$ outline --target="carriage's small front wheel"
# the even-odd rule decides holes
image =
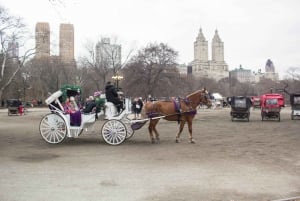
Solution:
[[[67,135],[67,128],[66,124],[64,120],[60,115],[53,113],[49,114],[48,114],[43,117],[40,123],[39,130],[40,128],[40,133],[43,139],[47,142],[51,144],[56,144],[60,143],[64,141]]]
[[[103,124],[101,132],[102,134],[102,136],[106,143],[107,143],[111,145],[118,145],[120,144],[126,139],[127,133],[126,127],[122,122],[118,120],[112,119],[113,120],[109,120]]]

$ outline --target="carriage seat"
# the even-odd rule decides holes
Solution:
[[[117,108],[114,103],[110,102],[106,102],[105,105],[105,113],[106,117],[104,118],[109,119],[110,119],[115,116],[118,115]]]

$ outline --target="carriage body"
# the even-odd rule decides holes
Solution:
[[[40,123],[40,133],[43,139],[47,142],[51,144],[58,144],[62,142],[67,138],[76,138],[80,136],[84,131],[94,130],[94,125],[97,119],[102,119],[106,120],[103,125],[101,131],[102,136],[106,143],[113,145],[118,145],[125,141],[124,140],[129,138],[133,135],[134,131],[130,126],[134,123],[126,116],[131,112],[127,109],[121,114],[117,116],[117,109],[112,103],[105,101],[105,110],[99,111],[98,113],[96,109],[89,113],[84,113],[80,110],[75,113],[65,113],[63,105],[67,97],[74,96],[80,96],[81,90],[79,86],[71,85],[65,85],[59,90],[50,95],[45,101],[48,106],[50,110],[50,113],[45,115],[42,119]],[[126,108],[131,108],[127,105],[131,104],[129,99],[125,99]],[[79,124],[72,124],[72,120],[74,120],[75,118],[78,123],[78,119],[80,119]]]
[[[253,109],[260,108],[261,108],[261,98],[258,96],[255,96],[251,97],[251,100]]]
[[[18,115],[19,111],[19,107],[22,105],[20,100],[16,99],[9,99],[7,100],[8,116],[9,116],[13,114],[16,115]]]
[[[265,94],[261,96],[261,115],[262,121],[266,120],[267,119],[277,119],[279,122],[280,120],[280,115],[281,107],[284,107],[284,97],[280,94]]]
[[[230,98],[231,102],[231,110],[230,114],[231,116],[231,120],[234,121],[234,119],[245,119],[248,121],[249,121],[250,115],[250,111],[251,103],[250,98],[242,96],[234,96]]]
[[[295,94],[290,94],[290,98],[291,110],[292,110],[291,115],[291,119],[294,120],[296,116],[297,117],[300,117],[300,93],[293,93]]]

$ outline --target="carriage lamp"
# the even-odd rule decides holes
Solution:
[[[114,75],[116,76],[112,76],[112,78],[116,83],[116,87],[118,91],[119,89],[119,81],[123,79],[124,77],[121,75]]]

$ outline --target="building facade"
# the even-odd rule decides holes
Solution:
[[[68,63],[69,62],[73,62],[74,60],[74,26],[71,24],[60,24],[59,35],[59,53],[60,59],[64,62]]]
[[[45,57],[49,57],[50,55],[50,28],[49,23],[45,22],[40,22],[36,24],[35,34],[36,48],[36,52],[35,57],[38,58]]]
[[[8,56],[11,58],[18,58],[19,56],[19,43],[14,40],[12,40],[12,41],[8,43]]]
[[[274,81],[278,81],[279,80],[279,76],[278,73],[275,72],[275,67],[273,63],[270,59],[268,59],[265,66],[265,72],[264,77],[268,79],[270,79]]]
[[[246,83],[251,83],[255,82],[254,75],[251,70],[247,69],[244,69],[240,64],[240,67],[233,70],[229,72],[229,76],[230,80],[235,79],[239,81],[239,82]]]
[[[202,29],[200,29],[197,37],[195,42],[194,43],[194,59],[191,63],[192,69],[192,74],[196,77],[200,77],[198,78],[204,77],[214,79],[217,81],[223,78],[227,78],[229,75],[228,66],[225,61],[224,58],[224,44],[220,38],[216,29],[215,34],[212,40],[211,49],[211,53],[212,57],[209,61],[208,54],[208,42],[205,38],[203,34]]]
[[[96,62],[99,64],[107,65],[109,69],[110,68],[119,68],[121,65],[121,45],[115,44],[111,44],[110,42],[110,38],[102,38],[96,45]]]

